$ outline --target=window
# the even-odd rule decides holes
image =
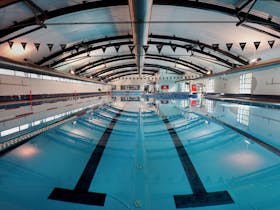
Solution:
[[[33,73],[29,73],[25,72],[12,70],[8,69],[4,69],[0,68],[0,75],[5,75],[21,77],[30,78],[38,79],[49,80],[60,81],[72,83],[83,84],[87,84],[92,85],[92,82],[88,82],[79,80],[70,79],[59,77],[45,75],[41,75]]]
[[[245,105],[241,106],[238,106],[237,115],[237,122],[239,122],[239,123],[247,126],[249,125],[249,121],[250,107],[248,106],[244,106]]]
[[[176,89],[175,85],[170,85],[170,92],[176,92],[175,87]],[[167,90],[167,92],[168,92],[168,91]]]
[[[6,136],[19,131],[19,127],[15,127],[10,129],[9,129],[1,132],[1,136]]]
[[[15,76],[22,77],[26,77],[26,76],[25,72],[15,71]]]
[[[252,79],[252,73],[246,73],[248,74],[244,74],[240,75],[240,93],[249,94],[251,93]]]
[[[37,120],[39,121],[32,122],[32,126],[35,126],[40,124],[41,122],[41,120]]]
[[[185,92],[190,92],[189,85],[188,83],[185,83],[184,87],[185,85]]]
[[[44,119],[43,118],[43,122],[48,122],[54,120],[54,116],[50,116],[52,117],[48,117]]]
[[[206,84],[206,93],[213,93],[214,91],[214,79],[209,79]]]
[[[178,82],[178,91],[181,92],[189,92],[189,87],[188,83],[184,82],[180,82],[179,84]]]
[[[14,71],[0,68],[0,74],[5,75],[9,75],[14,76]]]
[[[19,126],[20,130],[24,130],[29,128],[29,124],[26,124]]]

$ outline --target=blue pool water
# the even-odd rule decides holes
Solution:
[[[189,209],[218,210],[275,210],[280,209],[279,199],[280,195],[280,156],[267,148],[280,149],[280,143],[278,139],[280,111],[251,106],[245,106],[231,103],[191,100],[146,101],[142,100],[129,102],[116,99],[111,104],[105,105],[78,118],[50,130],[35,137],[26,143],[0,157],[0,209],[23,210],[82,210],[92,209],[117,210],[134,209],[157,210]],[[269,145],[265,147],[255,140],[241,134],[237,131],[243,131]],[[227,125],[235,126],[238,130],[231,129]]]

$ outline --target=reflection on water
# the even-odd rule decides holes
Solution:
[[[120,97],[121,101],[140,101],[140,97],[138,96],[129,96],[125,97]]]
[[[30,158],[34,156],[39,153],[39,150],[35,145],[31,144],[25,144],[15,150],[15,155],[20,157],[23,158]]]
[[[250,109],[250,108],[251,107],[247,106],[240,105],[239,107],[238,105],[237,114],[237,119],[236,117],[237,122],[246,126],[249,126]]]
[[[170,105],[174,104],[177,108],[183,111],[196,112],[202,113],[213,117],[221,121],[231,125],[248,133],[270,144],[275,147],[280,148],[280,141],[278,137],[280,136],[280,110],[276,109],[271,109],[262,107],[243,105],[232,103],[202,99],[200,98],[178,99],[165,99],[145,98],[129,96],[130,97],[120,97],[114,98],[115,102],[126,102],[131,103],[139,101],[146,104],[147,107],[151,108],[155,108],[160,105]]]
[[[280,148],[280,142],[279,138],[280,134],[280,110],[254,106],[244,105],[237,104],[218,101],[206,100],[191,99],[189,100],[176,101],[175,103],[178,108],[189,111],[202,113],[213,117],[221,121],[231,125],[248,133],[270,144],[275,147]]]
[[[192,195],[191,181],[187,177],[184,169],[189,167],[179,159],[187,155],[179,153],[172,139],[178,136],[189,157],[188,162],[193,164],[195,170],[189,170],[197,173],[207,192],[228,191],[235,203],[218,206],[203,206],[204,210],[269,209],[279,209],[279,171],[280,163],[279,157],[242,135],[210,119],[194,113],[200,112],[212,116],[250,132],[258,132],[264,136],[271,133],[268,139],[277,141],[280,115],[278,111],[254,107],[243,106],[196,99],[186,100],[161,100],[139,98],[139,102],[129,97],[123,101],[119,96],[110,104],[102,106],[95,110],[84,114],[74,121],[66,123],[32,139],[29,143],[24,144],[1,158],[0,171],[1,188],[0,205],[8,209],[8,205],[16,200],[24,209],[34,210],[39,208],[43,210],[55,209],[66,210],[77,208],[81,210],[90,209],[119,210],[140,208],[151,210],[176,210],[174,195]],[[68,189],[74,188],[98,142],[102,140],[102,136],[120,109],[123,110],[116,123],[110,136],[104,147],[104,152],[92,180],[89,192],[101,192],[107,195],[105,205],[101,207],[54,201],[47,199],[54,187],[62,187]]]
[[[247,169],[248,170],[255,170],[259,168],[259,167],[263,165],[262,160],[259,155],[255,152],[246,150],[242,151],[238,151],[234,153],[228,153],[224,159],[224,160],[226,163],[227,164],[234,165],[236,169],[241,170]]]

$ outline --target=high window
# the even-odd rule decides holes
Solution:
[[[214,86],[215,82],[214,84],[214,79],[209,79],[206,83],[206,93],[213,93],[214,91]]]
[[[65,82],[73,83],[84,84],[88,84],[92,85],[92,83],[90,82],[83,81],[79,80],[71,79],[60,77],[53,76],[43,75],[32,73],[23,72],[19,71],[12,70],[0,68],[0,75],[4,75],[13,76],[29,78],[45,80],[49,80]]]
[[[248,74],[244,74],[240,75],[240,93],[245,94],[249,94],[251,93],[252,81],[252,73],[246,73]]]

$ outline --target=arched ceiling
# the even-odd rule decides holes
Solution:
[[[140,74],[153,75],[162,69],[178,74],[185,74],[190,73],[202,76],[208,73],[218,73],[233,68],[249,64],[250,60],[257,57],[265,60],[280,57],[280,0],[274,0],[152,0],[146,0],[153,3],[148,20],[134,21],[130,3],[138,0],[90,0],[86,1],[72,0],[1,0],[0,5],[0,52],[2,56],[16,60],[53,68],[59,71],[68,72],[102,81],[109,82],[125,75]],[[139,53],[139,47],[135,40],[139,34],[133,32],[136,24],[144,24],[148,29],[146,45],[140,47],[146,47],[142,56],[144,61],[143,66],[143,71],[139,72],[139,64],[137,60]],[[136,12],[146,12],[144,8],[138,7]]]

